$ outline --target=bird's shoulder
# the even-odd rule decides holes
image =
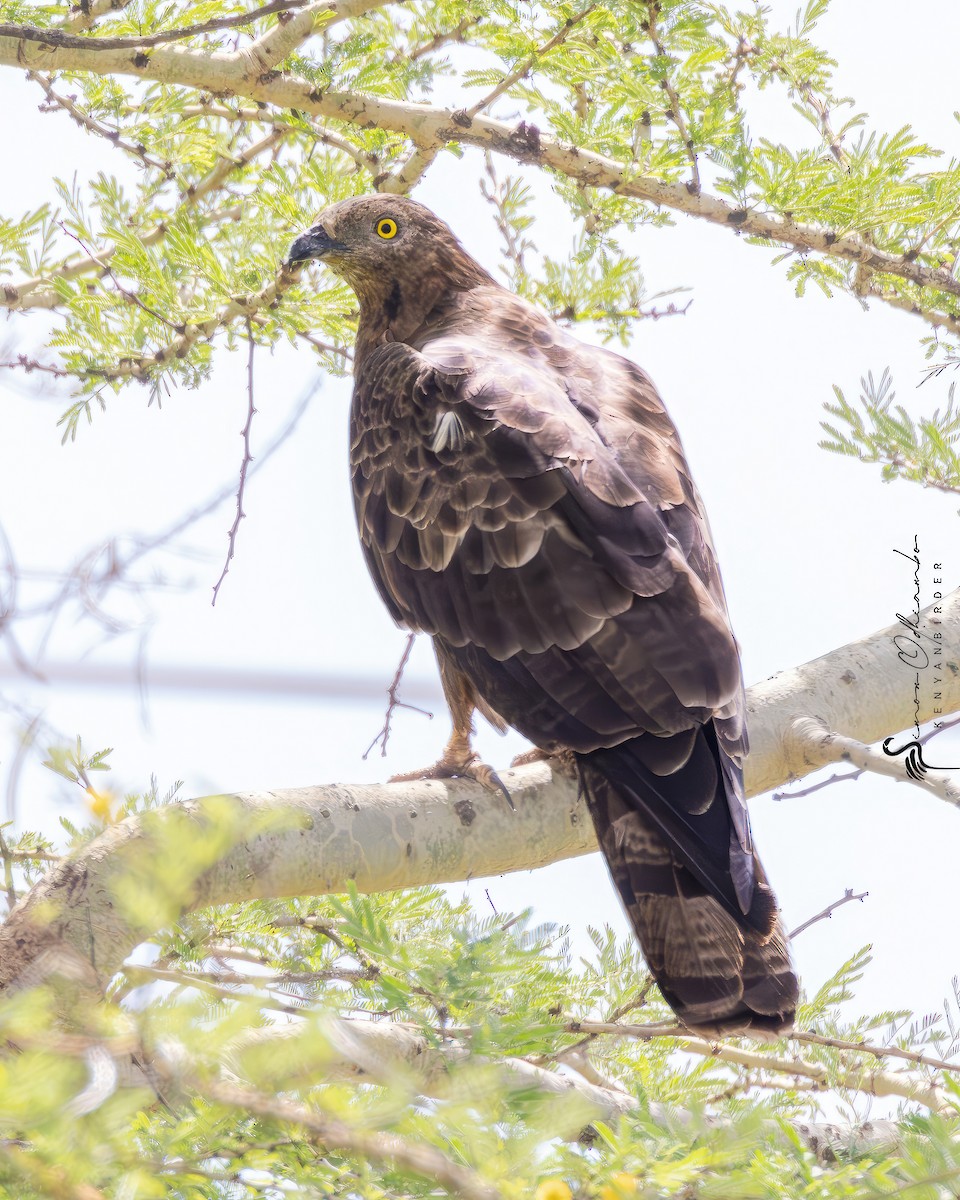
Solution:
[[[405,342],[385,342],[368,351],[356,366],[354,421],[356,436],[371,435],[386,443],[398,428],[407,428],[425,438],[432,435],[438,409],[459,409],[485,430],[494,423],[546,460],[590,464],[593,477],[606,479],[624,504],[633,502],[632,488],[622,489],[624,477],[659,509],[681,508],[699,516],[703,510],[676,429],[650,376],[635,362],[611,350],[582,340],[523,298],[494,283],[451,295]]]

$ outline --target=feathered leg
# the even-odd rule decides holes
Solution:
[[[513,808],[509,792],[493,768],[482,762],[471,745],[474,733],[473,712],[478,709],[502,734],[506,728],[505,723],[480,697],[470,679],[459,669],[438,640],[433,639],[445,700],[452,718],[453,728],[441,758],[430,767],[393,776],[391,782],[458,777],[473,779],[492,791],[501,791]]]

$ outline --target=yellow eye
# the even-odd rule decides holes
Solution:
[[[376,231],[381,238],[389,240],[395,237],[398,231],[397,223],[392,218],[381,218],[376,225]]]

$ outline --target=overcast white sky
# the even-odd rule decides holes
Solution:
[[[949,378],[915,388],[921,376],[923,325],[908,315],[812,294],[798,301],[769,251],[740,245],[731,233],[685,220],[672,230],[643,230],[635,240],[651,290],[686,285],[694,302],[685,317],[641,324],[629,353],[652,372],[676,422],[709,510],[749,684],[891,623],[913,601],[912,569],[892,551],[920,542],[922,601],[929,604],[935,560],[952,588],[960,582],[957,498],[879,480],[879,472],[817,449],[821,408],[836,383],[855,396],[860,374],[892,368],[900,400],[917,416],[945,402]],[[195,587],[151,599],[155,617],[147,660],[156,666],[239,667],[353,675],[389,682],[403,645],[369,583],[356,545],[346,463],[347,381],[327,380],[291,440],[251,479],[236,558],[215,610],[209,605],[232,518],[230,503],[191,531],[187,542],[202,557],[162,563],[169,575],[192,578]],[[791,927],[852,888],[871,894],[798,938],[796,957],[808,987],[815,986],[857,947],[872,941],[876,960],[860,990],[863,1008],[938,1009],[960,964],[960,937],[953,917],[960,814],[917,789],[869,778],[784,804],[758,797],[752,809],[757,838]],[[197,391],[172,393],[161,409],[146,407],[147,392],[132,387],[65,448],[54,424],[65,404],[0,383],[0,517],[24,568],[61,568],[98,539],[120,531],[157,532],[237,476],[246,406],[244,355],[220,353],[214,380]],[[381,725],[383,704],[216,693],[151,692],[145,726],[135,688],[50,687],[3,679],[1,692],[92,747],[112,745],[116,781],[131,789],[183,779],[185,794],[375,779],[434,761],[447,734],[446,718],[399,714],[387,762],[360,756]],[[958,44],[960,13],[954,0],[927,0],[912,7],[909,32],[899,2],[877,0],[868,7],[836,1],[821,38],[839,61],[839,83],[880,131],[909,124],[952,157],[958,145],[953,72],[931,69],[933,50]],[[0,72],[0,111],[16,115],[3,132],[8,170],[0,194],[4,216],[53,196],[48,177],[118,170],[118,153],[82,132],[61,115],[38,114],[41,92],[16,71]],[[587,923],[626,926],[598,855],[468,887],[480,906],[487,886],[498,909],[535,905],[539,919],[570,923],[580,948]],[[465,162],[441,161],[415,195],[436,209],[479,258],[496,268],[496,233],[474,183],[480,157],[468,151]],[[257,355],[254,452],[267,445],[317,371],[310,356],[281,348]],[[19,821],[51,828],[56,811],[76,810],[80,799],[32,764],[21,777]],[[50,648],[51,658],[128,662],[136,651],[134,638],[93,650],[88,625],[62,627]],[[808,138],[806,125],[767,92],[756,99],[756,131],[788,139]],[[574,234],[558,206],[544,200],[545,218],[534,234],[541,248],[563,247]],[[5,324],[0,341],[17,350],[34,350],[45,319],[17,316]],[[483,732],[480,749],[495,764],[505,764],[521,743]],[[429,647],[418,643],[407,679],[430,685],[435,676]],[[937,764],[960,763],[960,739],[946,735],[928,755]],[[775,3],[786,24],[796,5]],[[898,46],[896,77],[887,64]]]

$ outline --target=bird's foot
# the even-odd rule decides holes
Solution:
[[[549,762],[554,769],[571,779],[577,779],[578,775],[575,756],[572,750],[566,749],[561,749],[555,752],[546,751],[539,748],[534,748],[516,756],[510,763],[511,768],[517,767],[543,761]]]
[[[515,808],[509,791],[493,768],[482,761],[476,753],[470,751],[466,756],[447,753],[436,763],[427,768],[395,775],[390,778],[389,782],[404,782],[435,779],[462,778],[471,779],[479,783],[488,790],[502,793],[512,809]]]

